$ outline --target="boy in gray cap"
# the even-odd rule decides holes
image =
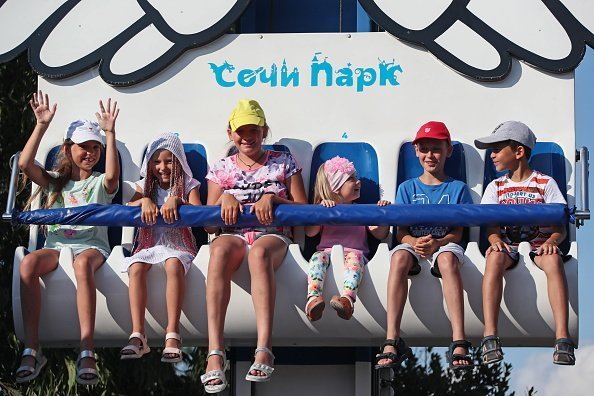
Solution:
[[[483,306],[485,327],[483,340],[481,344],[481,359],[484,364],[496,363],[504,358],[497,332],[498,315],[503,291],[503,277],[505,270],[513,268],[519,262],[518,246],[520,242],[527,241],[531,246],[530,257],[537,266],[546,273],[549,299],[555,321],[555,337],[553,363],[563,365],[575,365],[574,349],[576,345],[569,339],[568,328],[568,294],[562,254],[557,246],[566,238],[565,226],[512,226],[502,227],[496,226],[488,228],[487,234],[490,245],[486,252],[486,266],[482,286]],[[527,125],[517,121],[508,121],[499,125],[489,136],[475,140],[475,146],[480,149],[491,149],[490,155],[497,171],[508,171],[508,173],[492,181],[485,189],[481,204],[515,204],[566,203],[554,179],[546,175],[531,169],[528,162],[536,141],[536,137]]]

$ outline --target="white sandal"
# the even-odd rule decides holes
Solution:
[[[141,343],[140,347],[130,343],[124,347],[120,351],[120,360],[139,359],[144,355],[150,352],[150,348],[148,345],[145,335],[138,332],[133,332],[129,337],[128,342],[135,338],[140,339]]]
[[[223,369],[218,371],[218,369],[207,372],[200,377],[200,379],[204,387],[205,392],[210,394],[222,392],[228,385],[225,374],[229,367],[229,362],[226,358],[225,352],[220,350],[211,350],[208,354],[206,359],[207,361],[209,357],[214,355],[221,356],[223,360]],[[207,383],[213,380],[218,380],[222,382],[219,384],[209,384]]]
[[[258,382],[265,382],[269,381],[274,370],[274,368],[268,365],[260,363],[253,363],[250,368],[245,378],[249,381]],[[262,352],[268,353],[272,358],[274,363],[275,356],[269,348],[263,347],[257,347],[254,353],[254,358],[257,353]],[[262,376],[256,375],[252,375],[251,372],[252,370],[256,370],[261,372],[266,374]]]
[[[84,368],[80,367],[82,359],[89,358],[96,362],[96,358],[94,352],[91,350],[82,350],[77,358],[76,369],[77,367],[76,383],[83,385],[95,385],[99,382],[99,378],[98,373],[96,368]],[[90,375],[92,378],[85,378],[86,375]]]
[[[25,348],[22,354],[21,361],[25,356],[30,356],[34,358],[35,362],[34,366],[27,365],[23,364],[16,370],[16,383],[24,383],[32,380],[36,378],[39,374],[41,370],[47,362],[47,360],[41,352],[41,348],[37,351],[31,348]],[[22,376],[19,376],[20,373],[24,373],[29,372],[30,374]]]
[[[177,363],[182,361],[182,352],[180,348],[169,347],[165,347],[162,352],[161,362],[168,363]],[[180,346],[182,342],[181,337],[178,333],[172,332],[166,334],[165,339],[165,343],[169,339],[173,339],[177,340]],[[165,357],[168,355],[174,355],[174,357]]]

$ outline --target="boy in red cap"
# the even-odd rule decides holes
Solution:
[[[463,288],[459,270],[464,258],[464,248],[459,245],[463,235],[463,227],[433,226],[397,227],[397,240],[401,243],[392,250],[387,295],[387,336],[382,348],[382,352],[376,356],[377,360],[376,369],[398,366],[413,353],[400,337],[400,326],[408,292],[408,275],[416,275],[421,271],[420,260],[425,258],[432,265],[431,272],[434,276],[443,278],[443,290],[453,331],[453,340],[446,355],[451,369],[468,368],[472,366],[472,357],[469,352],[470,343],[465,340]],[[416,154],[424,171],[420,177],[407,180],[398,187],[396,199],[396,204],[473,204],[468,186],[464,182],[452,179],[444,171],[446,159],[451,156],[453,150],[449,131],[443,122],[431,121],[420,127],[413,142]]]

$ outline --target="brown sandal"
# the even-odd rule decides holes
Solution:
[[[343,319],[348,320],[353,316],[354,307],[352,301],[348,298],[344,296],[333,296],[331,300],[330,305],[336,310],[339,317]]]
[[[305,310],[307,318],[311,321],[317,321],[322,317],[323,311],[325,307],[325,303],[322,296],[316,297],[310,297],[306,305]]]

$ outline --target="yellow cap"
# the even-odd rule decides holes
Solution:
[[[229,124],[232,131],[235,131],[242,126],[247,125],[251,125],[266,126],[266,120],[263,109],[256,100],[242,99],[234,109],[231,114],[229,120]]]

